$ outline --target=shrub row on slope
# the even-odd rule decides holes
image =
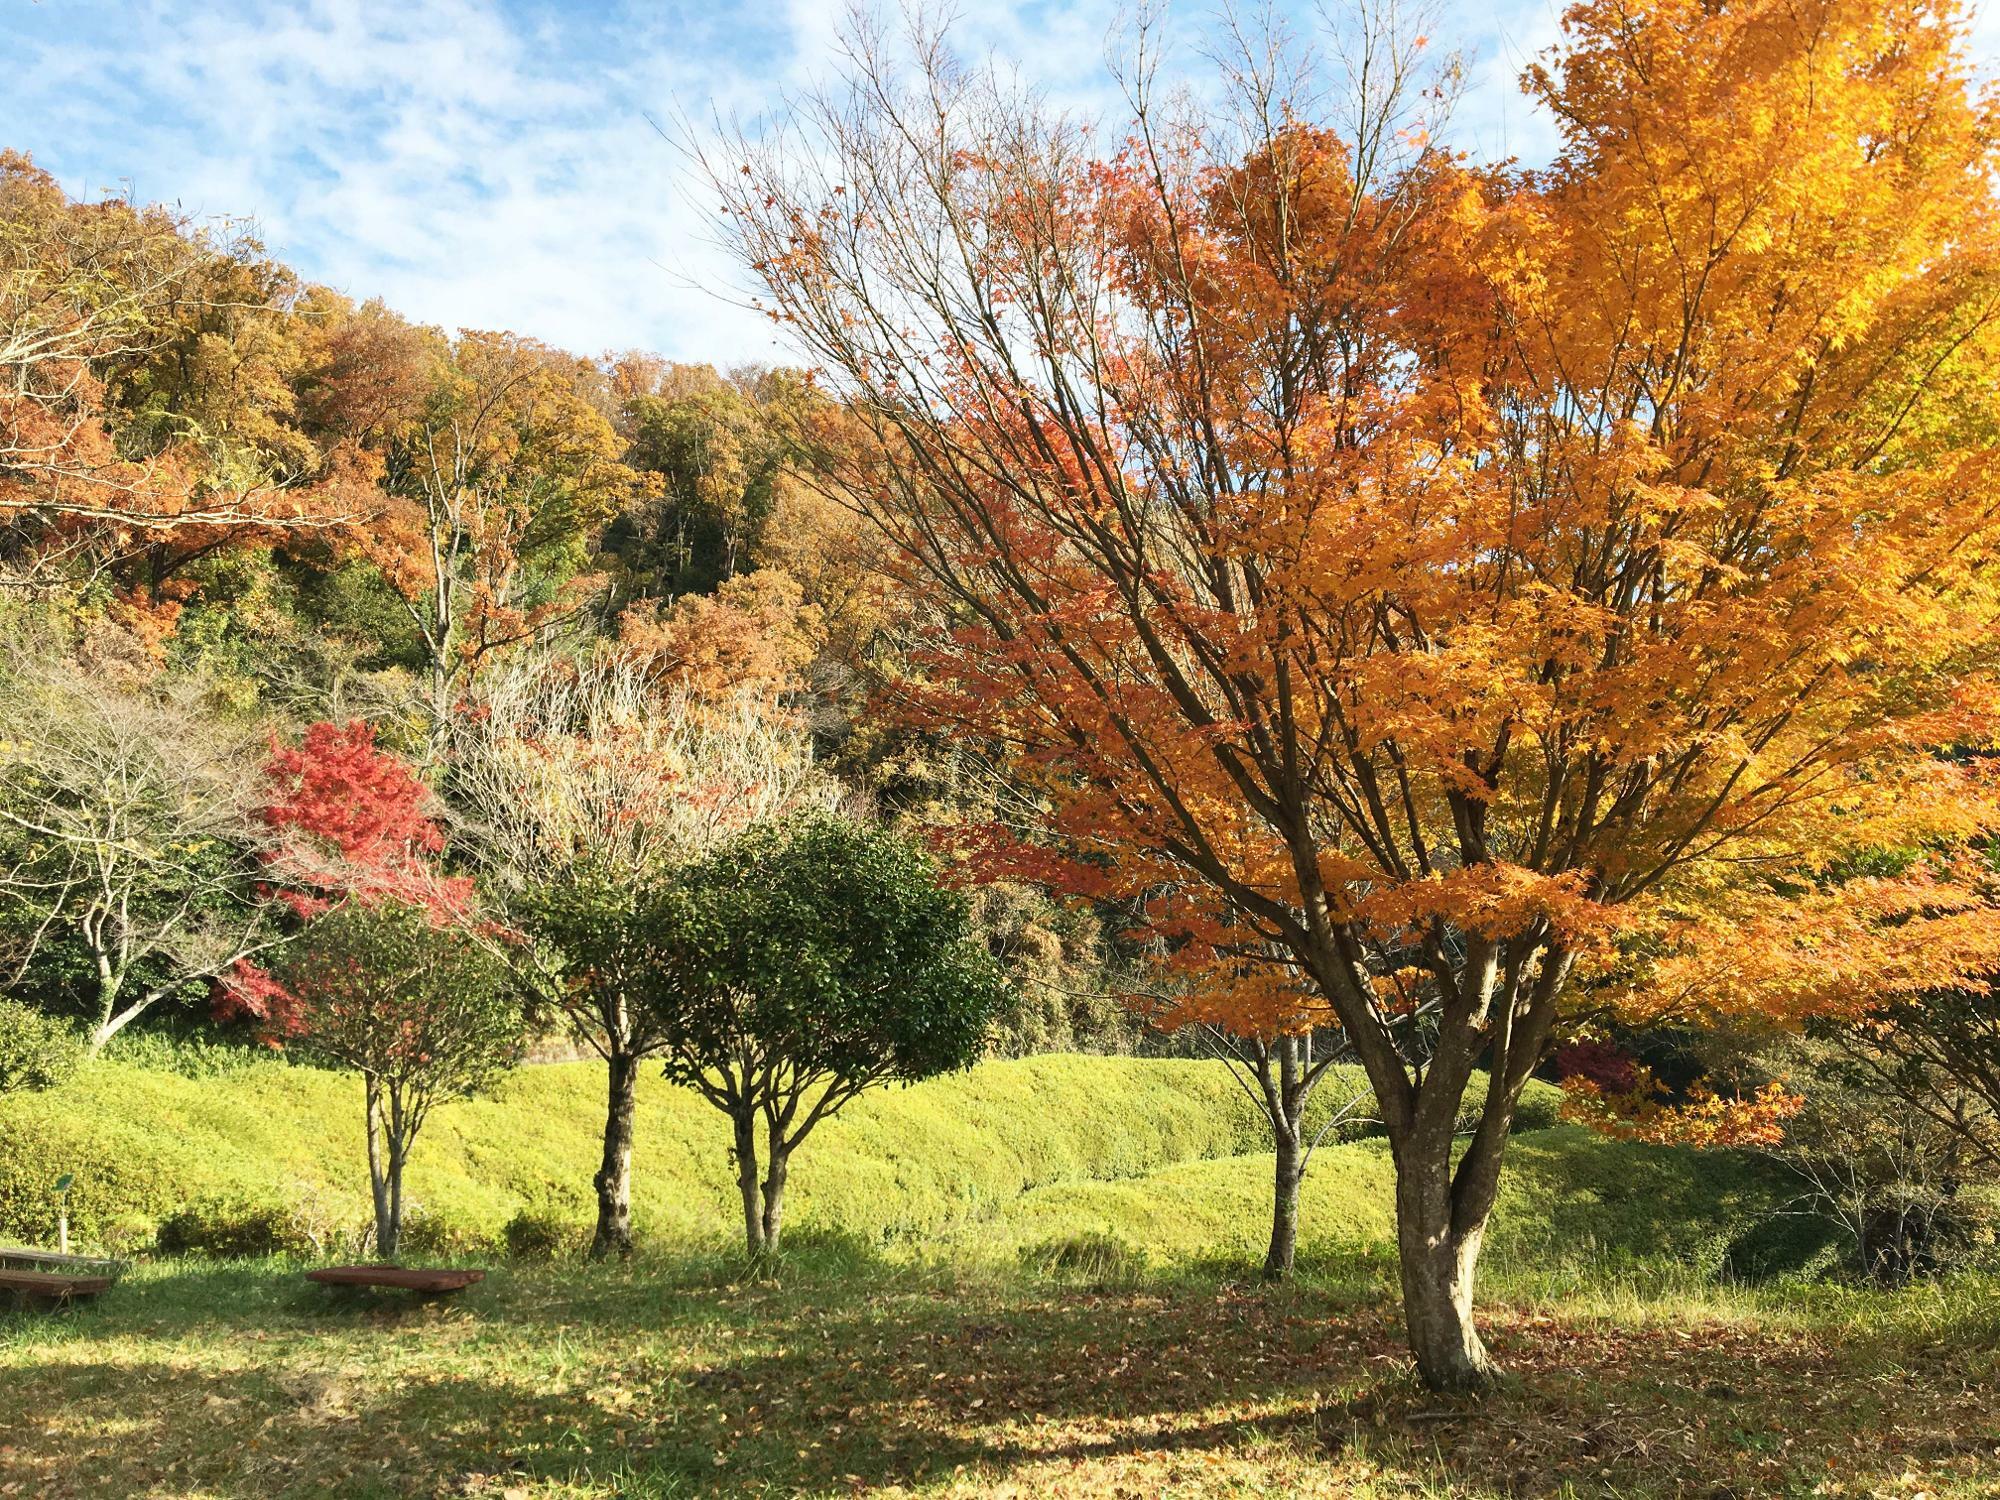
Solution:
[[[933,1234],[1050,1185],[1131,1178],[1177,1164],[1265,1150],[1269,1141],[1255,1105],[1219,1063],[1060,1055],[986,1063],[965,1074],[866,1096],[818,1130],[802,1151],[793,1181],[792,1224],[829,1226],[876,1239]],[[71,1228],[82,1240],[140,1242],[160,1223],[186,1211],[260,1205],[339,1230],[363,1220],[366,1198],[359,1082],[353,1076],[270,1060],[200,1079],[106,1059],[86,1068],[60,1090],[0,1098],[0,1234],[39,1241],[54,1233],[53,1180],[72,1173]],[[604,1075],[592,1062],[524,1068],[492,1098],[445,1105],[426,1127],[408,1172],[416,1229],[438,1246],[492,1242],[523,1207],[581,1220],[599,1152]],[[725,1230],[737,1212],[725,1121],[696,1095],[649,1075],[641,1082],[634,1178],[634,1217],[642,1235],[679,1241]],[[1522,1123],[1528,1129],[1553,1124],[1558,1091],[1537,1086]],[[1353,1072],[1323,1084],[1317,1109],[1330,1112],[1360,1085]]]
[[[1754,1277],[1802,1271],[1824,1263],[1831,1248],[1831,1232],[1815,1220],[1777,1214],[1792,1190],[1776,1168],[1742,1153],[1654,1147],[1612,1140],[1574,1125],[1524,1134],[1512,1144],[1490,1235],[1489,1268],[1496,1274],[1544,1275],[1582,1267],[1594,1275],[1621,1264],[1671,1266],[1700,1274],[1729,1273]],[[1111,1264],[1184,1260],[1209,1255],[1261,1258],[1269,1228],[1272,1156],[1263,1154],[1176,1163],[1132,1180],[1063,1182],[1024,1193],[989,1223],[961,1232],[986,1246],[1046,1266],[1098,1258]],[[1393,1167],[1384,1141],[1361,1140],[1322,1147],[1313,1158],[1301,1193],[1301,1254],[1386,1250],[1394,1244]]]

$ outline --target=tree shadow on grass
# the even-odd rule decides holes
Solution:
[[[1294,1418],[1310,1415],[1309,1370],[1354,1361],[1351,1331],[1327,1328],[1285,1373],[1256,1353],[1245,1303],[1215,1313],[1231,1333],[1192,1351],[1163,1297],[1069,1292],[1027,1305],[962,1304],[897,1292],[832,1311],[799,1302],[777,1317],[771,1288],[747,1287],[734,1295],[772,1337],[737,1351],[738,1333],[679,1340],[645,1328],[602,1328],[599,1360],[574,1356],[527,1363],[482,1357],[482,1345],[516,1330],[491,1317],[385,1324],[368,1316],[272,1330],[252,1317],[214,1342],[196,1368],[160,1354],[202,1323],[150,1338],[145,1308],[133,1308],[115,1337],[132,1358],[95,1358],[85,1323],[68,1330],[66,1358],[41,1360],[4,1381],[11,1439],[1,1480],[48,1497],[187,1489],[227,1494],[480,1493],[543,1480],[615,1494],[810,1492],[918,1482],[960,1468],[996,1475],[1023,1463],[1224,1447],[1258,1420],[1233,1406],[1294,1386]]]
[[[716,1280],[728,1267],[683,1266],[680,1283],[649,1286],[644,1267],[512,1269],[448,1304],[341,1304],[285,1266],[188,1267],[121,1285],[113,1301],[36,1328],[6,1324],[0,1398],[0,1484],[47,1497],[204,1491],[225,1495],[588,1494],[828,1493],[956,1479],[962,1488],[1154,1491],[1177,1475],[1333,1492],[1365,1473],[1452,1493],[1757,1494],[1804,1492],[1832,1476],[1864,1495],[1917,1471],[1970,1494],[1995,1474],[1991,1344],[1926,1351],[1745,1321],[1643,1331],[1498,1308],[1487,1319],[1496,1351],[1514,1373],[1484,1404],[1430,1398],[1411,1382],[1391,1306],[1308,1286],[1275,1290],[1186,1279],[1108,1290],[1017,1283],[956,1286],[869,1267],[865,1257],[767,1281]]]

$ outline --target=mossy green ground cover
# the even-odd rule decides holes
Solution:
[[[989,1062],[965,1074],[868,1095],[813,1133],[794,1165],[787,1223],[832,1228],[874,1241],[919,1243],[1017,1211],[1049,1224],[1072,1211],[1066,1199],[1044,1213],[1037,1190],[1124,1181],[1170,1166],[1215,1162],[1213,1182],[1260,1194],[1265,1168],[1219,1164],[1266,1147],[1256,1109],[1219,1063],[1070,1056]],[[133,1235],[194,1200],[303,1203],[320,1219],[357,1227],[367,1216],[359,1082],[351,1076],[268,1060],[201,1077],[118,1062],[114,1053],[57,1091],[0,1098],[0,1234],[41,1239],[54,1231],[50,1181],[72,1172],[72,1229],[86,1239]],[[582,1224],[601,1145],[603,1068],[580,1061],[520,1069],[493,1098],[445,1104],[426,1126],[408,1172],[407,1190],[434,1241],[465,1248],[495,1240],[506,1221],[525,1206],[550,1207]],[[648,1073],[639,1090],[633,1214],[641,1234],[672,1246],[730,1233],[737,1213],[726,1120],[699,1097]],[[1328,1112],[1353,1095],[1359,1081],[1347,1075],[1324,1086],[1317,1108]],[[1200,1210],[1208,1226],[1235,1215],[1235,1199]],[[1536,1096],[1533,1120],[1553,1120],[1553,1090]],[[1354,1207],[1373,1234],[1374,1206]],[[1323,1154],[1328,1180],[1345,1175]]]
[[[1741,1157],[1639,1147],[1547,1125],[1518,1135],[1488,1258],[1484,1320],[1512,1375],[1483,1407],[1428,1398],[1413,1384],[1397,1330],[1386,1154],[1373,1138],[1323,1146],[1307,1182],[1301,1277],[1284,1289],[1256,1282],[1271,1174],[1253,1109],[1221,1070],[1199,1064],[1060,1057],[1005,1064],[870,1099],[810,1141],[799,1160],[792,1246],[770,1274],[749,1278],[729,1248],[730,1188],[720,1120],[700,1102],[648,1080],[635,1190],[650,1248],[628,1265],[522,1264],[476,1249],[489,1280],[446,1304],[330,1292],[303,1282],[300,1260],[144,1260],[101,1302],[60,1314],[0,1314],[0,1495],[633,1497],[694,1494],[1835,1495],[2000,1494],[2000,1302],[1994,1281],[1965,1276],[1892,1296],[1791,1277],[1748,1286],[1725,1269],[1799,1272],[1816,1252],[1772,1173]],[[33,1229],[40,1178],[77,1169],[84,1222],[165,1213],[189,1193],[306,1194],[359,1210],[361,1178],[353,1080],[269,1063],[199,1079],[109,1062],[60,1092],[0,1105],[8,1229]],[[421,1145],[413,1186],[430,1211],[483,1235],[533,1201],[580,1203],[595,1151],[597,1070],[563,1065],[526,1070],[499,1099],[445,1109]]]
[[[1483,1406],[1425,1397],[1401,1352],[1386,1262],[1312,1261],[1298,1286],[1271,1290],[1224,1261],[1106,1283],[890,1262],[806,1236],[773,1280],[740,1280],[723,1260],[648,1256],[625,1265],[505,1267],[455,1301],[434,1305],[320,1290],[283,1262],[159,1263],[138,1268],[100,1304],[60,1316],[0,1315],[0,1491],[60,1500],[89,1496],[570,1497],[839,1494],[1483,1496],[1978,1496],[1997,1492],[2000,1331],[1993,1284],[1962,1280],[1903,1294],[1698,1289],[1612,1276],[1589,1295],[1547,1300],[1500,1277],[1484,1311],[1490,1339],[1513,1373]]]

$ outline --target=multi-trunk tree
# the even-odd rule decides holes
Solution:
[[[1424,1379],[1441,1388],[1483,1383],[1493,1368],[1472,1319],[1473,1281],[1515,1106],[1573,992],[1613,1005],[1734,903],[1779,899],[1845,848],[1919,846],[1993,821],[1985,767],[1931,747],[1988,741],[1994,730],[1995,353],[2000,341],[1993,111],[1970,84],[1957,12],[1932,0],[1585,3],[1527,86],[1558,123],[1560,151],[1545,170],[1478,169],[1430,140],[1436,92],[1414,67],[1424,39],[1365,33],[1357,108],[1325,125],[1255,48],[1196,118],[1163,104],[1144,67],[1126,75],[1135,118],[1125,145],[1107,153],[1080,127],[919,34],[912,66],[863,33],[848,87],[799,101],[788,124],[710,158],[726,230],[780,317],[876,432],[873,453],[837,453],[830,486],[870,512],[936,623],[921,712],[1008,747],[1096,888],[1185,900],[1182,942],[1269,942],[1334,1013],[1371,1079],[1393,1156],[1407,1334]],[[1740,939],[1836,954],[1852,915],[1835,899]],[[1776,994],[1746,980],[1726,1002],[1793,1015],[1856,1000],[1838,972]],[[1469,1139],[1454,1132],[1476,1066],[1489,1078]],[[1968,946],[1935,958],[1937,988],[1972,975]],[[1425,1014],[1423,1050],[1403,1043],[1410,1013]]]
[[[366,1135],[377,1252],[392,1261],[398,1252],[404,1209],[403,1178],[410,1151],[435,1105],[485,1091],[519,1058],[524,1027],[521,1007],[506,969],[489,950],[441,926],[426,907],[388,897],[355,901],[316,918],[286,951],[277,978],[294,1001],[304,1050],[330,1063],[357,1071],[363,1080]]]
[[[643,955],[628,970],[653,1015],[668,1078],[698,1092],[730,1118],[747,1253],[754,1260],[778,1249],[792,1155],[813,1130],[864,1091],[893,1082],[912,1082],[969,1066],[977,1060],[1005,987],[999,968],[972,931],[965,896],[940,886],[931,859],[892,833],[824,815],[763,822],[684,869],[641,910],[625,953]]]
[[[598,1207],[592,1254],[628,1253],[632,1244],[630,1185],[638,1072],[668,1041],[660,1009],[645,1002],[649,956],[637,919],[664,879],[752,822],[828,796],[832,788],[813,772],[807,737],[764,696],[736,694],[712,701],[691,695],[649,663],[602,648],[579,657],[528,656],[497,666],[476,685],[468,711],[452,720],[443,781],[460,817],[454,833],[461,847],[487,875],[491,892],[529,941],[508,951],[550,1007],[607,1068],[607,1104],[600,1165],[593,1179]]]

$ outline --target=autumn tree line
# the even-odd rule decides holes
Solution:
[[[641,353],[586,360],[510,333],[440,332],[302,281],[238,227],[193,224],[158,206],[73,200],[24,156],[0,158],[6,396],[0,415],[0,965],[8,999],[8,1087],[50,1082],[65,1023],[96,1053],[137,1025],[212,1031],[300,1051],[363,1073],[378,1249],[395,1253],[402,1164],[437,1099],[488,1087],[529,1041],[602,1054],[610,1082],[596,1247],[629,1250],[633,1093],[640,1068],[752,1074],[716,1103],[762,1139],[734,1152],[751,1182],[753,1246],[776,1241],[788,1154],[819,1119],[869,1083],[1046,1045],[1129,1047],[1135,1032],[1103,977],[1118,960],[1101,921],[1021,884],[944,891],[923,828],[981,811],[980,761],[934,735],[868,717],[869,683],[895,671],[907,614],[877,575],[861,528],[797,476],[814,431],[840,429],[841,409],[796,372],[679,366]],[[734,911],[724,948],[711,943],[733,870],[770,872],[766,904]],[[814,893],[786,885],[805,862],[839,856]],[[871,934],[842,931],[836,897]],[[782,937],[790,970],[758,956]]]
[[[775,1240],[790,1148],[852,1089],[962,1061],[994,1014],[1021,1037],[1026,994],[1115,996],[1146,1025],[1205,1042],[1240,1072],[1274,1131],[1272,1275],[1289,1266],[1308,1097],[1335,1058],[1358,1064],[1394,1163],[1403,1306],[1416,1367],[1434,1387],[1479,1386],[1494,1372],[1472,1315],[1479,1258],[1523,1088],[1556,1068],[1574,1114],[1615,1133],[1777,1153],[1877,1276],[1920,1274],[1972,1236],[1999,1170],[1995,564],[2000,531],[2000,112],[1950,0],[1580,0],[1521,84],[1558,127],[1548,164],[1482,163],[1454,147],[1449,112],[1464,70],[1423,19],[1375,4],[1333,16],[1318,48],[1232,29],[1200,94],[1170,91],[1144,29],[1116,70],[1123,118],[1086,122],[955,52],[946,29],[851,24],[844,75],[751,132],[694,140],[722,237],[811,371],[717,375],[635,356],[584,361],[508,335],[443,335],[296,282],[247,239],[126,203],[78,204],[10,157],[0,487],[10,636],[4,761],[14,988],[43,1008],[86,995],[94,1026],[191,994],[281,1031],[384,951],[399,972],[444,928],[605,1058],[611,1082],[598,1236],[619,1244],[620,1078],[658,1062],[734,1120],[748,1245]],[[145,808],[103,836],[66,831],[100,785]],[[949,1017],[905,1057],[882,1015]],[[166,862],[176,894],[140,899],[130,870]],[[261,782],[227,766],[279,727]],[[804,965],[758,931],[852,958]],[[351,826],[366,784],[392,835]],[[102,933],[170,933],[121,952]]]

